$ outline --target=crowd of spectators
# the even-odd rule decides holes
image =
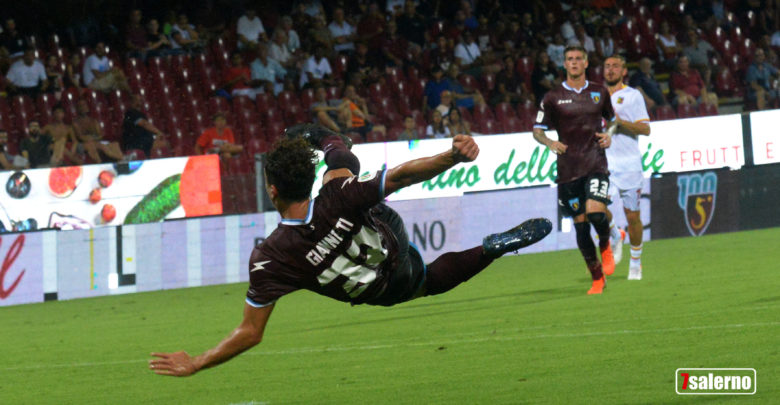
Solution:
[[[4,104],[40,101],[34,114],[0,110],[0,142],[21,146],[15,150],[4,145],[3,167],[119,160],[135,150],[147,157],[170,153],[181,142],[189,143],[179,153],[219,152],[226,160],[256,151],[255,135],[270,143],[275,135],[257,131],[258,124],[271,131],[302,118],[351,135],[357,141],[436,138],[462,133],[487,133],[528,129],[535,104],[563,79],[563,48],[577,43],[589,51],[589,79],[602,82],[600,62],[614,53],[626,54],[632,68],[629,83],[641,90],[652,115],[661,105],[685,116],[716,110],[725,98],[744,99],[746,109],[777,108],[780,32],[775,2],[752,0],[730,1],[626,1],[604,0],[535,1],[469,0],[446,2],[429,0],[339,1],[301,0],[274,8],[249,6],[228,9],[218,13],[131,9],[117,24],[119,35],[110,40],[92,34],[90,45],[69,48],[55,36],[31,35],[7,17],[0,35],[1,90]],[[101,101],[114,94],[118,104],[101,105]],[[200,70],[187,68],[195,59],[205,63]],[[174,137],[182,121],[190,129]],[[206,115],[200,106],[207,104],[215,106]],[[204,117],[213,117],[214,126],[208,126]],[[232,14],[222,22],[213,16]],[[81,103],[80,96],[98,103]],[[174,68],[173,60],[185,61]]]

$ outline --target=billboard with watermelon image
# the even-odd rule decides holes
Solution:
[[[217,155],[198,156],[119,163],[8,171],[0,172],[0,184],[4,184],[3,196],[0,200],[0,230],[28,230],[48,228],[67,229],[85,229],[105,225],[134,224],[161,221],[165,219],[214,215],[222,214],[222,202],[219,159]]]

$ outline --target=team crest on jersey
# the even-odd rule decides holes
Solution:
[[[686,225],[692,236],[699,236],[705,233],[712,220],[714,213],[717,191],[717,176],[715,172],[700,173],[679,176],[677,182],[679,191],[678,198],[678,204],[685,214]]]
[[[598,103],[600,100],[600,95],[602,95],[598,92],[590,92],[591,98],[594,103]]]
[[[624,97],[620,96],[622,97],[618,97],[616,102],[618,103],[616,104],[622,104],[624,100]]]
[[[570,199],[568,203],[569,203],[570,208],[575,212],[579,210],[580,206],[579,198],[572,198],[574,199]]]

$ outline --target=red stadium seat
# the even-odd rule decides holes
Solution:
[[[516,118],[515,112],[511,104],[505,102],[497,104],[494,108],[495,115],[497,119],[502,120],[507,119],[511,117]]]
[[[488,94],[492,92],[495,86],[495,77],[496,76],[491,73],[486,73],[482,75],[482,79],[483,85],[482,89]]]
[[[502,121],[504,128],[507,132],[521,132],[525,130],[521,122],[518,118],[512,116],[508,116]]]
[[[737,83],[731,73],[728,69],[721,69],[715,77],[715,88],[718,95],[725,96],[733,96],[737,94],[738,90]]]
[[[495,118],[493,112],[488,105],[482,104],[484,105],[479,105],[475,106],[472,112],[472,115],[475,120],[494,120]]]
[[[329,87],[326,89],[327,93],[327,98],[328,100],[339,99],[341,94],[339,88],[334,86],[335,87]]]
[[[315,94],[314,89],[310,88],[306,88],[301,91],[300,96],[301,103],[304,108],[309,108],[314,102],[315,98]]]
[[[284,132],[285,126],[284,122],[278,121],[273,121],[267,123],[266,130],[266,138],[268,142],[273,143],[278,139],[284,136]]]
[[[690,118],[697,117],[698,113],[696,107],[686,104],[679,104],[677,108],[677,114],[678,118]]]
[[[591,64],[587,70],[587,76],[588,80],[596,82],[603,82],[604,78],[603,73],[604,75],[603,64]]]
[[[459,111],[461,115],[461,118],[465,121],[469,122],[473,121],[471,112],[465,107],[458,107]]]
[[[280,108],[284,110],[288,108],[291,104],[300,105],[300,101],[295,93],[291,91],[283,91],[278,94],[277,98],[277,102]]]
[[[662,120],[671,120],[677,118],[676,114],[672,108],[668,105],[663,105],[661,106],[657,106],[655,112],[655,120],[661,121]]]
[[[719,114],[718,109],[718,107],[714,105],[705,104],[701,104],[699,107],[699,115],[702,116],[715,116]]]
[[[389,95],[385,87],[382,83],[377,82],[373,83],[369,86],[369,96],[371,100],[376,101],[381,100],[379,99],[387,98]]]
[[[481,128],[483,133],[488,134],[500,134],[505,133],[503,126],[499,121],[491,119],[487,119],[482,122]]]

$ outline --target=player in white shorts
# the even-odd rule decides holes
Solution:
[[[631,257],[628,280],[641,280],[642,274],[641,262],[643,227],[641,220],[639,203],[643,184],[642,156],[638,145],[638,135],[650,135],[649,118],[643,96],[639,91],[624,84],[623,79],[626,74],[625,60],[622,56],[616,55],[606,59],[604,63],[604,74],[605,82],[611,95],[612,104],[617,118],[618,128],[612,140],[612,144],[606,151],[610,176],[610,194],[613,200],[619,197],[622,201],[626,218],[628,222],[628,232],[631,245]],[[617,264],[622,257],[622,244],[625,233],[616,227],[610,210],[606,211],[610,222],[610,236],[613,246],[612,251]]]

